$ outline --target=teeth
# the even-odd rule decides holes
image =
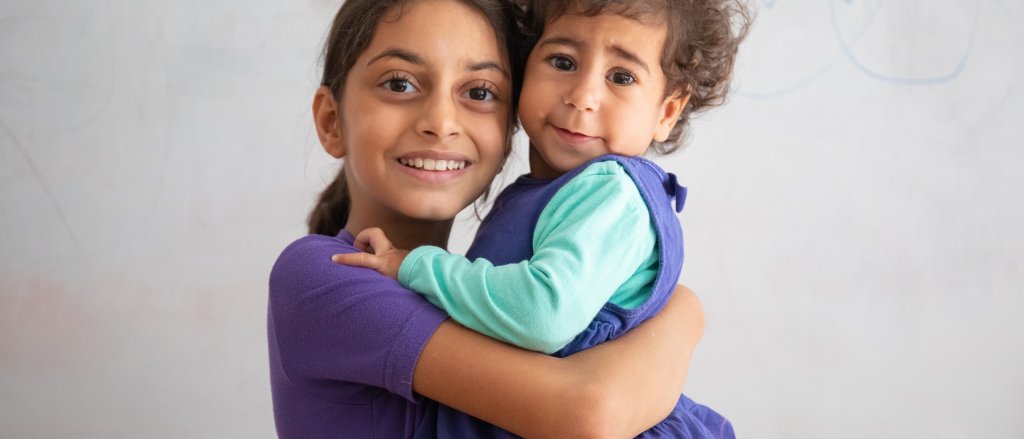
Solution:
[[[465,168],[466,163],[465,161],[433,159],[427,158],[415,158],[411,159],[401,158],[398,160],[400,164],[411,167],[431,171],[438,171],[457,170]]]

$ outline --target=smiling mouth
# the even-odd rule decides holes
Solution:
[[[423,158],[399,158],[398,162],[403,165],[411,168],[429,171],[444,171],[459,170],[465,168],[466,164],[466,161]]]
[[[596,137],[586,135],[586,134],[579,133],[559,127],[555,125],[551,125],[556,133],[563,139],[568,142],[572,144],[578,144],[588,142],[592,140],[596,139]]]

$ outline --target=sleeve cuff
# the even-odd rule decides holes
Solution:
[[[447,318],[447,314],[436,308],[428,306],[411,316],[392,348],[388,357],[386,369],[385,384],[388,391],[401,396],[414,403],[419,403],[420,399],[413,391],[412,383],[415,367],[426,344],[436,331],[438,326]]]
[[[400,284],[407,288],[411,288],[410,286],[415,279],[415,270],[420,263],[425,258],[438,253],[447,254],[447,252],[439,247],[429,246],[421,246],[412,250],[404,260],[399,269],[397,279]]]

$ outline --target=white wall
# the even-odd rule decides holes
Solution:
[[[739,61],[735,92],[728,104],[696,120],[688,149],[657,161],[680,175],[691,191],[683,219],[688,248],[683,280],[703,297],[708,328],[690,374],[688,393],[731,417],[742,437],[773,438],[935,437],[944,438],[1024,436],[1024,326],[1016,316],[1024,310],[1024,196],[1021,87],[1024,5],[1004,0],[915,1],[762,0],[758,19]],[[314,197],[336,169],[314,140],[308,108],[316,84],[318,47],[337,5],[336,1],[85,1],[36,0],[0,3],[0,437],[273,437],[265,342],[266,277],[277,251],[303,233],[303,218]],[[465,248],[472,222],[461,221],[452,247]]]

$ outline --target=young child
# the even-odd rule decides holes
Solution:
[[[681,210],[686,193],[673,176],[640,156],[651,150],[665,154],[679,148],[687,121],[694,112],[723,101],[736,51],[749,21],[744,5],[731,0],[643,1],[567,1],[530,1],[526,6],[525,32],[532,37],[519,110],[520,121],[530,140],[530,175],[520,178],[497,198],[466,258],[433,247],[419,247],[410,252],[394,248],[380,229],[367,229],[356,238],[356,246],[373,253],[338,255],[334,261],[376,269],[421,294],[468,328],[521,347],[564,357],[621,335],[662,308],[680,273],[682,261],[682,236],[675,212]],[[682,396],[670,417],[645,433],[644,437],[733,437],[731,424],[717,413]],[[421,163],[402,163],[419,169]]]

